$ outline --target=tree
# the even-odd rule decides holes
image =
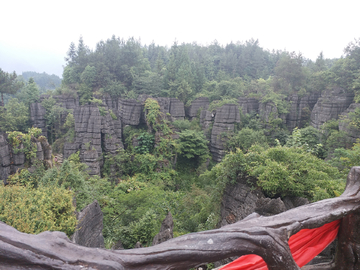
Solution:
[[[25,103],[25,105],[29,107],[31,103],[32,103],[36,102],[39,98],[40,96],[40,92],[38,87],[33,78],[30,78],[26,86],[23,88],[21,90],[17,95],[18,99]]]
[[[4,103],[3,94],[15,94],[23,85],[23,83],[21,82],[16,80],[17,76],[15,72],[15,70],[13,73],[9,73],[5,72],[0,68],[0,84],[1,102],[0,106],[4,106]]]
[[[5,131],[22,131],[22,132],[26,131],[28,127],[29,115],[29,111],[27,107],[26,107],[24,103],[20,102],[15,98],[11,98],[9,102],[3,107],[0,107],[0,130]]]
[[[209,157],[208,142],[205,137],[202,131],[186,130],[179,133],[179,147],[181,155],[182,156],[191,161],[195,162],[195,166],[205,161]]]

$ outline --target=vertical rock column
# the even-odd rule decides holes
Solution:
[[[236,104],[226,104],[216,110],[215,119],[212,130],[211,135],[211,140],[210,151],[212,155],[214,161],[220,162],[223,157],[224,157],[225,153],[225,149],[227,137],[227,133],[233,132],[234,130],[235,123],[240,123],[240,115],[239,106]]]

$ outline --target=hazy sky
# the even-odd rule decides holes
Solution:
[[[300,52],[307,58],[315,59],[322,50],[326,58],[337,58],[342,55],[344,47],[355,38],[360,38],[359,15],[360,1],[356,0],[328,1],[320,0],[269,0],[223,1],[184,0],[180,1],[160,0],[95,1],[71,0],[53,1],[31,0],[3,0],[0,6],[2,11],[0,18],[0,68],[9,71],[15,70],[19,73],[29,70],[61,75],[65,56],[71,42],[76,44],[81,34],[87,46],[93,49],[98,41],[108,39],[113,35],[124,38],[133,37],[141,39],[142,44],[149,44],[154,40],[155,44],[171,46],[175,40],[179,42],[195,42],[206,46],[216,39],[222,45],[238,41],[243,42],[252,38],[259,40],[260,46],[266,49],[277,49]]]

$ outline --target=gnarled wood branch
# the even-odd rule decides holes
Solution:
[[[350,219],[360,211],[360,167],[353,167],[348,176],[346,190],[340,197],[325,200],[295,208],[277,215],[266,217],[253,214],[241,221],[218,229],[189,234],[175,238],[155,246],[147,248],[114,251],[102,249],[81,247],[70,242],[64,233],[56,232],[44,232],[37,235],[30,235],[21,233],[4,223],[0,223],[0,261],[10,269],[128,269],[133,270],[148,269],[187,269],[204,263],[216,261],[233,256],[239,256],[247,254],[257,254],[265,260],[270,270],[295,270],[299,269],[292,257],[287,242],[290,236],[305,228],[315,228],[338,219],[346,217]],[[359,248],[353,248],[344,242],[344,249],[351,248],[355,252],[359,252]],[[347,233],[343,226],[340,230],[343,235]],[[337,260],[343,260],[345,256],[340,254]],[[353,254],[353,256],[359,256],[360,254]]]

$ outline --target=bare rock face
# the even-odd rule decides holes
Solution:
[[[75,137],[74,142],[70,143],[66,142],[64,145],[64,158],[68,158],[72,154],[80,150],[80,160],[89,166],[89,175],[100,175],[100,169],[103,161],[102,156],[103,152],[113,154],[115,154],[117,149],[123,148],[121,137],[122,130],[122,125],[120,119],[113,119],[110,114],[108,107],[102,105],[102,110],[106,112],[102,117],[98,106],[94,104],[79,106],[74,110],[75,126]]]
[[[46,112],[45,108],[40,104],[42,103],[33,103],[31,104],[30,105],[30,119],[33,126],[41,129],[42,130],[42,134],[43,136],[47,136],[47,132],[45,116]]]
[[[279,117],[278,111],[276,105],[271,102],[267,102],[269,103],[260,103],[259,106],[259,115],[262,120],[266,123],[270,123],[268,122],[272,119],[275,119]]]
[[[243,219],[253,213],[257,207],[257,202],[261,199],[265,199],[265,195],[259,190],[254,190],[247,184],[248,178],[244,177],[245,178],[238,179],[237,183],[233,184],[228,184],[224,192],[222,201],[221,206],[221,221],[219,225],[222,227],[226,225],[231,224]]]
[[[52,153],[51,147],[45,137],[42,137],[39,139],[32,138],[32,143],[36,144],[36,158],[27,161],[26,157],[24,153],[20,151],[20,152],[15,155],[14,150],[7,140],[7,133],[0,133],[0,178],[5,184],[8,177],[19,169],[25,168],[25,162],[27,162],[29,172],[33,171],[32,164],[34,164],[36,160],[40,160],[44,162],[49,167],[53,166],[52,165],[51,157]],[[18,148],[23,149],[24,147],[21,143]]]
[[[179,120],[183,120],[185,117],[185,112],[184,103],[179,100],[175,98],[170,98],[170,108],[169,112],[171,116],[171,121]]]
[[[309,202],[306,198],[298,197],[294,197],[276,198],[274,199],[266,197],[260,189],[253,189],[249,183],[255,183],[256,179],[248,176],[239,177],[235,184],[228,184],[224,192],[221,207],[221,221],[219,225],[223,226],[234,223],[247,217],[254,212],[264,216],[272,216],[303,205],[309,204]]]
[[[259,110],[259,102],[257,99],[253,98],[239,98],[238,101],[238,103],[241,108],[243,114],[249,114],[255,112],[257,113]]]
[[[190,120],[195,117],[197,117],[198,112],[202,110],[207,110],[209,105],[209,99],[206,97],[200,97],[196,99],[191,103],[191,104],[186,110],[186,116],[189,117]]]
[[[211,136],[210,151],[214,161],[220,162],[225,154],[225,150],[227,138],[227,134],[228,134],[234,131],[234,127],[235,123],[240,123],[240,115],[239,106],[236,104],[226,104],[216,110],[214,123],[212,129]]]
[[[124,125],[131,125],[136,126],[140,124],[141,122],[141,117],[143,113],[143,107],[142,103],[137,101],[134,99],[119,99],[118,106],[118,114],[120,117],[123,124]]]
[[[334,88],[334,89],[322,92],[321,96],[311,112],[311,125],[316,128],[319,129],[322,124],[331,119],[338,119],[339,115],[347,109],[353,101],[354,95],[351,93],[347,93],[344,89],[340,88]]]
[[[202,110],[200,114],[200,125],[207,139],[210,140],[213,123],[214,121],[215,113],[206,110]]]
[[[6,139],[7,137],[5,133],[0,133],[0,180],[3,180],[5,184],[6,182],[6,180],[10,174],[11,170],[10,166],[11,162],[10,150],[9,145]]]
[[[87,247],[104,248],[104,239],[102,234],[103,226],[103,214],[97,201],[95,200],[94,202],[86,206],[81,212],[77,213],[77,218],[79,222],[74,233],[71,238],[74,243]]]
[[[167,216],[166,216],[161,225],[160,231],[154,238],[152,244],[153,246],[161,243],[173,238],[173,225],[174,225],[172,216],[170,212],[168,212]]]

